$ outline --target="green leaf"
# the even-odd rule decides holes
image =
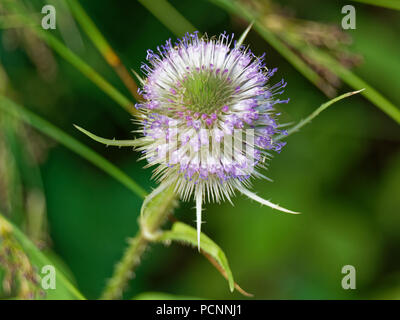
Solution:
[[[188,296],[184,296],[167,293],[159,292],[144,292],[139,294],[132,298],[132,300],[203,300],[200,298]]]
[[[157,239],[157,241],[168,243],[172,241],[180,242],[186,244],[192,245],[192,246],[197,248],[198,243],[197,240],[197,231],[192,227],[181,222],[175,222],[173,225],[171,230],[163,232]],[[230,290],[233,291],[235,286],[235,284],[232,273],[229,266],[228,261],[224,253],[220,247],[208,237],[203,233],[201,233],[200,238],[200,242],[201,250],[210,255],[214,259],[215,259],[225,272],[227,276],[228,281]]]
[[[47,135],[81,156],[114,178],[119,181],[129,189],[142,198],[146,196],[147,192],[122,171],[107,160],[86,146],[81,143],[50,123],[36,115],[22,106],[21,106],[10,100],[4,96],[0,95],[0,110],[1,110],[14,116],[31,125],[43,133]]]
[[[6,226],[8,230],[10,230],[12,236],[16,239],[23,249],[25,253],[29,258],[32,265],[36,267],[40,276],[40,272],[43,266],[50,265],[54,266],[56,273],[56,289],[50,289],[46,290],[46,299],[53,300],[57,300],[66,299],[70,300],[74,299],[85,300],[85,298],[79,291],[76,287],[74,287],[64,274],[55,266],[53,262],[44,255],[17,227],[9,222],[5,217],[0,214],[0,225]]]
[[[176,199],[175,188],[175,183],[162,183],[147,196],[143,202],[141,209],[140,216],[140,223],[142,230],[146,233],[148,238],[157,237],[158,230],[163,223],[167,217],[169,213],[171,213],[178,203]]]

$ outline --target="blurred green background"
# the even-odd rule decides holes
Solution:
[[[315,299],[400,298],[400,126],[363,97],[357,95],[341,101],[324,112],[300,132],[290,137],[287,145],[280,154],[274,156],[267,174],[275,182],[255,181],[254,188],[258,194],[284,206],[302,212],[299,216],[281,214],[238,195],[233,203],[205,205],[203,232],[213,239],[225,252],[236,280],[241,287],[254,294],[256,299]],[[24,226],[24,208],[29,190],[38,190],[44,197],[49,235],[43,240],[45,247],[59,257],[76,285],[86,297],[93,299],[98,297],[126,245],[126,239],[136,233],[141,200],[126,188],[80,157],[31,128],[15,122],[0,112],[3,156],[7,148],[8,166],[0,167],[0,209],[15,223]],[[71,124],[77,124],[101,136],[130,139],[135,128],[132,117],[72,66],[38,41],[32,45],[45,47],[37,51],[29,47],[16,28],[2,28],[0,32],[0,64],[7,76],[11,97],[96,151],[127,173],[149,192],[155,184],[151,179],[151,169],[143,169],[144,161],[137,162],[137,155],[129,149],[106,148],[79,133]],[[142,292],[152,291],[214,299],[244,299],[238,292],[230,293],[226,281],[204,257],[189,247],[173,244],[169,246],[153,245],[146,252],[124,297],[130,298]],[[357,11],[357,29],[345,31],[353,40],[348,49],[363,58],[352,70],[385,96],[396,106],[400,107],[400,41],[400,12],[350,1]],[[81,1],[82,5],[114,49],[128,69],[139,70],[148,48],[152,49],[174,35],[138,1]],[[276,82],[283,78],[288,82],[284,96],[292,99],[288,105],[280,105],[282,122],[296,122],[310,113],[328,98],[255,32],[251,31],[246,41],[257,55],[266,52],[266,66],[280,68],[271,81]],[[170,0],[171,4],[199,30],[211,35],[226,31],[240,35],[247,26],[246,22],[208,1],[188,1]],[[52,31],[86,62],[129,97],[128,91],[79,27],[73,23],[67,29]],[[300,19],[340,26],[344,1],[278,1],[284,10]],[[343,290],[341,269],[345,265],[354,265],[357,272],[357,290]],[[180,204],[175,217],[194,226],[195,213],[191,202]],[[21,183],[15,188],[4,178],[11,165]],[[5,194],[16,196],[20,191],[21,199],[8,206]],[[30,1],[31,8],[40,13],[43,1]],[[338,86],[338,93],[354,90],[343,84]]]

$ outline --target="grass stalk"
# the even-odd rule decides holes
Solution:
[[[10,114],[25,122],[68,148],[84,158],[120,182],[137,195],[143,199],[148,193],[126,174],[110,162],[89,148],[67,134],[47,121],[41,118],[25,108],[19,105],[0,94],[0,110]]]
[[[29,15],[23,7],[16,1],[10,1],[8,0],[3,3],[5,8],[10,12],[17,15],[21,22],[26,24],[33,32],[64,59],[67,61],[96,85],[105,93],[124,109],[133,115],[137,116],[137,111],[134,107],[134,103],[120,92],[97,72],[67,47],[59,40],[49,32],[40,28],[38,23],[32,24],[32,21]]]
[[[321,63],[354,89],[365,88],[363,95],[371,102],[398,123],[400,123],[400,109],[396,108],[392,103],[371,86],[351,71],[347,69],[331,57],[320,52],[316,52],[305,48],[298,48],[303,54],[307,54],[311,58]],[[209,0],[228,11],[245,19],[249,22],[255,21],[253,26],[265,40],[294,66],[298,70],[308,79],[313,83],[318,86],[317,79],[310,71],[307,71],[305,63],[297,56],[277,37],[263,25],[251,11],[237,1],[219,0]]]
[[[146,8],[163,24],[173,33],[178,36],[183,36],[187,32],[193,32],[197,30],[192,24],[171,5],[168,1],[164,0],[137,0]]]
[[[122,63],[120,58],[112,48],[105,38],[91,19],[77,0],[69,0],[68,4],[74,16],[85,32],[109,65],[112,67],[136,101],[142,100],[142,98],[138,92],[138,87],[131,74],[127,69]]]

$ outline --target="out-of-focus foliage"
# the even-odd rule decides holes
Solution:
[[[280,214],[240,196],[234,199],[234,208],[229,203],[205,205],[203,232],[224,248],[236,281],[260,299],[367,298],[400,299],[400,126],[362,97],[355,96],[339,102],[320,115],[309,125],[291,137],[281,154],[275,155],[267,174],[275,182],[255,181],[254,188],[261,195],[302,212],[299,216]],[[126,246],[126,238],[135,234],[142,200],[119,183],[85,160],[26,125],[0,111],[0,210],[39,246],[51,251],[61,269],[87,298],[98,298]],[[26,28],[9,28],[0,29],[0,92],[7,95],[104,156],[148,191],[155,186],[149,169],[143,169],[145,162],[137,162],[138,154],[129,149],[108,148],[84,138],[71,124],[77,124],[108,137],[131,139],[135,127],[127,112]],[[180,246],[153,245],[145,254],[125,297],[129,299],[143,292],[167,292],[183,296],[210,298],[244,298],[238,293],[228,291],[224,278],[199,254]],[[351,70],[371,85],[398,107],[400,78],[399,12],[353,2],[357,13],[357,29],[345,31],[346,39],[353,39],[345,49],[363,60]],[[152,49],[174,35],[140,3],[135,1],[102,1],[101,5],[95,2],[81,1],[82,5],[126,66],[138,71],[148,48]],[[283,77],[288,83],[285,94],[292,101],[281,110],[283,122],[295,122],[309,114],[326,99],[325,95],[303,76],[255,32],[251,30],[245,41],[257,55],[266,52],[266,66],[280,68],[271,81],[278,81]],[[58,29],[49,31],[126,96],[130,94],[71,16],[66,5],[58,16]],[[210,35],[226,30],[240,35],[249,24],[208,1],[184,1],[172,0],[171,4],[193,25]],[[305,23],[315,22],[340,28],[344,1],[279,1],[281,9]],[[357,290],[343,290],[341,268],[349,263],[357,269]],[[175,214],[178,219],[191,226],[195,217],[192,203],[181,203]],[[39,14],[44,1],[32,0],[24,3]],[[338,93],[350,91],[346,85],[334,83]],[[1,264],[0,275],[4,280],[5,271]],[[258,1],[259,5],[268,5],[271,1]],[[57,6],[64,1],[47,1]],[[8,297],[2,288],[0,297]]]
[[[58,269],[58,264],[57,260],[50,260],[19,230],[0,215],[0,260],[4,269],[3,289],[5,293],[14,296],[19,299],[35,299],[42,298],[54,300],[55,299],[83,299],[82,295],[70,282],[63,273],[62,269]],[[48,288],[43,288],[43,284],[50,280],[45,277],[50,273],[47,271],[48,266],[53,266],[55,276],[54,287],[49,290],[44,290]],[[43,279],[38,276],[42,272]]]

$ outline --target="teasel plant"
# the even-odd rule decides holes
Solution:
[[[138,90],[144,99],[134,106],[140,112],[136,123],[140,129],[135,131],[140,137],[132,140],[105,139],[75,125],[76,128],[94,140],[107,146],[124,147],[134,147],[151,166],[156,166],[153,174],[159,185],[143,202],[140,219],[142,237],[149,241],[167,239],[164,232],[148,224],[149,219],[146,208],[167,190],[183,201],[194,200],[196,211],[196,238],[192,230],[191,245],[197,245],[198,251],[202,250],[202,241],[208,243],[209,239],[203,239],[201,232],[203,202],[220,202],[226,200],[232,203],[235,190],[261,204],[282,212],[293,214],[300,213],[285,208],[261,197],[250,190],[252,177],[268,179],[263,173],[273,153],[279,152],[286,143],[281,141],[286,136],[299,129],[313,117],[288,130],[284,130],[277,120],[276,104],[288,103],[290,99],[278,99],[287,83],[283,80],[271,85],[269,81],[277,69],[267,69],[263,57],[257,57],[243,43],[252,26],[250,25],[237,41],[225,32],[217,37],[199,36],[198,32],[188,33],[174,43],[169,40],[155,51],[148,49],[146,59],[148,63],[142,65],[144,77],[133,71],[143,88]],[[110,280],[104,298],[111,298],[121,287],[119,281],[126,272],[127,267],[139,262],[138,256],[143,252],[139,240],[135,238],[130,245],[136,251],[126,254],[127,260],[117,266],[114,277]],[[174,200],[164,214],[173,209],[177,204]],[[342,95],[339,100],[362,90]],[[166,219],[156,214],[156,222]]]
[[[18,104],[4,94],[0,94],[0,111],[30,125],[84,158],[120,182],[143,200],[139,221],[139,232],[131,238],[121,259],[115,266],[114,272],[99,299],[120,299],[149,244],[178,242],[197,248],[227,280],[231,291],[236,290],[245,295],[251,296],[235,282],[225,254],[215,242],[201,231],[202,215],[205,202],[234,201],[235,192],[241,193],[253,200],[278,211],[293,214],[299,213],[258,196],[251,188],[252,178],[266,179],[265,170],[272,157],[279,161],[278,154],[291,134],[297,132],[335,102],[361,92],[396,121],[400,122],[400,111],[367,84],[354,76],[345,67],[335,68],[355,90],[336,97],[323,104],[297,124],[280,123],[276,105],[289,102],[288,98],[280,98],[286,85],[283,80],[273,82],[274,69],[263,56],[256,56],[246,44],[246,37],[252,28],[257,32],[317,86],[320,76],[293,50],[287,50],[283,43],[294,48],[294,44],[275,35],[244,1],[211,0],[249,24],[242,35],[235,40],[234,36],[225,32],[218,36],[202,35],[165,0],[139,1],[173,32],[180,36],[176,41],[169,40],[156,49],[148,50],[144,57],[147,61],[140,70],[132,70],[132,75],[77,0],[68,1],[70,12],[79,25],[131,93],[131,97],[125,96],[55,36],[41,29],[22,2],[5,0],[2,8],[6,13],[17,14],[21,24],[28,25],[30,31],[51,49],[72,65],[129,113],[138,129],[134,131],[134,138],[127,140],[109,139],[96,135],[76,124],[76,128],[94,140],[108,146],[129,147],[140,153],[149,166],[154,167],[154,177],[159,185],[149,193],[117,167],[94,151],[26,108]],[[39,268],[51,261],[17,226],[0,215],[0,230],[13,235],[34,264]],[[195,205],[196,227],[178,221],[172,215],[180,201],[193,201]],[[59,268],[57,272],[63,298],[86,299]],[[250,132],[248,140],[240,140],[240,148],[236,145],[226,154],[208,152],[214,145],[231,146],[227,141],[238,132]],[[176,18],[174,23],[164,20],[159,11],[167,12]],[[173,221],[170,229],[162,228],[168,219]],[[335,91],[329,90],[325,94],[332,95]],[[206,157],[197,157],[204,151]]]

